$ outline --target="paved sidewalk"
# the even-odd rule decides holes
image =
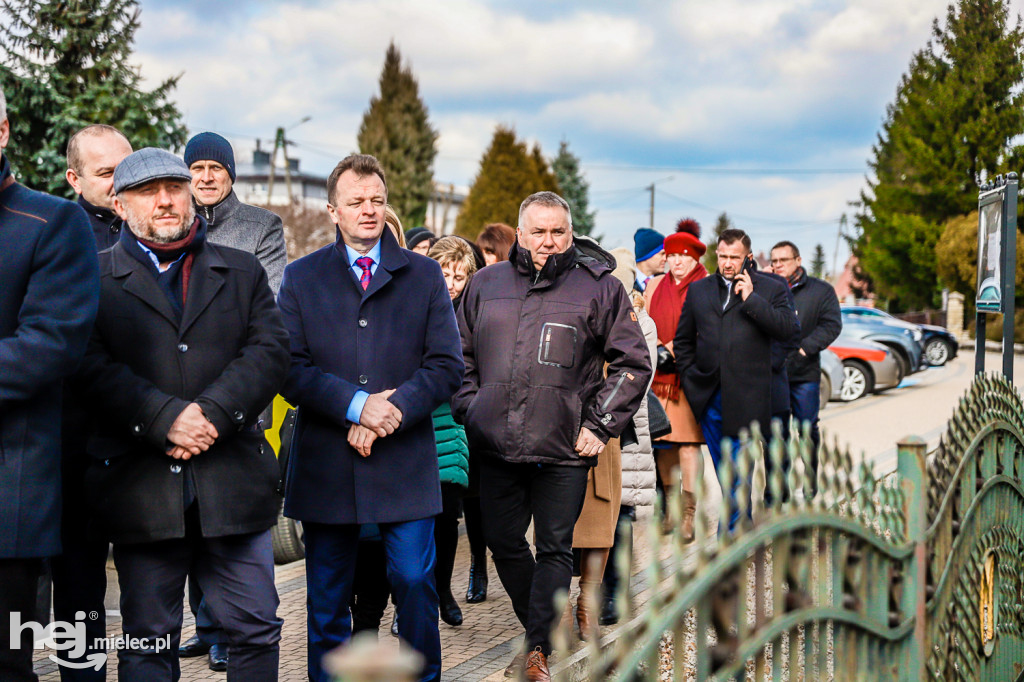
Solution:
[[[504,680],[503,671],[522,642],[522,630],[490,561],[488,600],[479,604],[464,603],[469,567],[469,546],[464,535],[460,540],[452,586],[464,614],[463,626],[453,627],[440,623],[443,654],[443,680]],[[306,596],[304,562],[277,566],[275,581],[282,601],[278,613],[284,621],[281,644],[280,675],[281,682],[302,682],[306,680],[305,604]],[[646,514],[635,524],[632,591],[634,595],[634,609],[643,605],[648,597],[644,572],[650,559],[645,526]],[[182,681],[225,682],[226,674],[209,671],[205,657],[181,660]],[[37,672],[43,682],[56,682],[60,679],[56,664],[45,657],[49,650],[37,652]],[[389,634],[392,611],[390,605],[382,622],[381,640],[398,648],[397,640]],[[113,610],[108,617],[108,636],[121,635],[120,619]],[[182,641],[193,634],[194,624],[186,604]],[[107,680],[116,680],[116,653],[110,652]],[[116,597],[111,601],[116,585],[108,589],[108,605],[116,609]],[[112,566],[108,571],[111,583],[116,579]],[[664,558],[668,556],[667,547],[662,553]],[[573,601],[576,587],[574,578]]]

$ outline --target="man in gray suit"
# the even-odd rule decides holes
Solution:
[[[192,175],[192,193],[197,212],[206,219],[208,226],[207,238],[210,242],[238,249],[254,254],[266,271],[271,289],[276,297],[287,260],[282,221],[280,217],[268,210],[242,203],[232,189],[236,177],[234,153],[229,141],[213,132],[203,132],[190,139],[184,153],[184,160]]]
[[[236,173],[233,149],[228,141],[217,133],[205,132],[193,136],[186,145],[184,160],[192,175],[191,190],[196,212],[207,220],[207,239],[213,243],[238,249],[255,255],[266,272],[271,290],[276,297],[282,279],[287,257],[281,218],[268,210],[242,203],[233,190]],[[199,585],[190,580],[189,602],[196,619],[196,634],[180,645],[179,653],[183,658],[208,654],[210,670],[223,671],[227,670],[227,645],[225,633],[213,617],[203,599]],[[269,407],[262,415],[264,428],[271,427],[272,415]]]

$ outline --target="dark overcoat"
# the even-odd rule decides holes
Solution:
[[[98,273],[94,241],[86,214],[73,203],[26,188],[12,181],[6,156],[0,157],[0,281],[0,559],[53,556],[60,553],[61,445],[60,441],[62,380],[75,370],[84,352],[96,314],[98,299]]]
[[[700,418],[717,389],[721,387],[723,436],[737,438],[740,428],[749,428],[752,421],[758,420],[766,434],[771,415],[772,361],[772,341],[787,343],[800,327],[786,285],[762,273],[752,272],[754,290],[746,300],[732,292],[724,309],[726,283],[720,275],[713,275],[691,284],[682,312],[673,346],[684,393],[695,415]]]
[[[149,542],[185,536],[184,495],[188,479],[193,479],[202,535],[212,537],[262,531],[274,525],[281,500],[276,493],[280,475],[275,457],[257,424],[260,411],[271,401],[283,382],[288,364],[287,336],[262,267],[253,255],[206,242],[196,253],[180,323],[150,267],[130,255],[122,242],[100,254],[101,302],[95,330],[76,382],[95,413],[96,431],[86,446],[92,461],[85,480],[102,531],[115,543]],[[168,457],[166,435],[177,416],[192,402],[198,403],[219,434],[217,442],[208,450],[185,462]]]
[[[438,262],[401,248],[387,229],[381,239],[381,260],[365,292],[352,270],[340,232],[336,242],[288,265],[278,299],[290,336],[292,364],[282,395],[300,409],[287,473],[285,515],[304,521],[337,524],[411,521],[433,516],[441,511],[440,482],[431,413],[460,387],[464,368],[454,311]],[[347,409],[357,389],[373,394],[388,389],[396,389],[389,399],[404,415],[398,431],[373,443],[371,456],[363,459],[347,442]]]

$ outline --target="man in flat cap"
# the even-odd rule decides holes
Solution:
[[[128,225],[113,248],[100,254],[100,311],[79,378],[95,412],[96,432],[87,447],[93,460],[86,479],[101,529],[114,545],[125,637],[142,644],[119,652],[119,680],[177,680],[183,592],[187,575],[201,583],[208,603],[227,633],[230,656],[227,678],[259,682],[277,680],[281,620],[277,618],[270,532],[278,512],[278,464],[258,425],[259,411],[275,396],[288,368],[287,337],[263,268],[253,255],[206,242],[206,222],[194,213],[189,186],[192,174],[182,161],[168,152],[146,147],[118,163],[114,176],[114,209]]]

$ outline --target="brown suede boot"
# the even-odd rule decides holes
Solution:
[[[550,673],[547,662],[547,658],[542,652],[539,646],[527,654],[524,671],[525,679],[531,682],[550,682]]]
[[[689,543],[695,540],[694,518],[696,510],[696,502],[695,493],[684,490],[681,491],[682,515],[680,532],[685,543]]]

